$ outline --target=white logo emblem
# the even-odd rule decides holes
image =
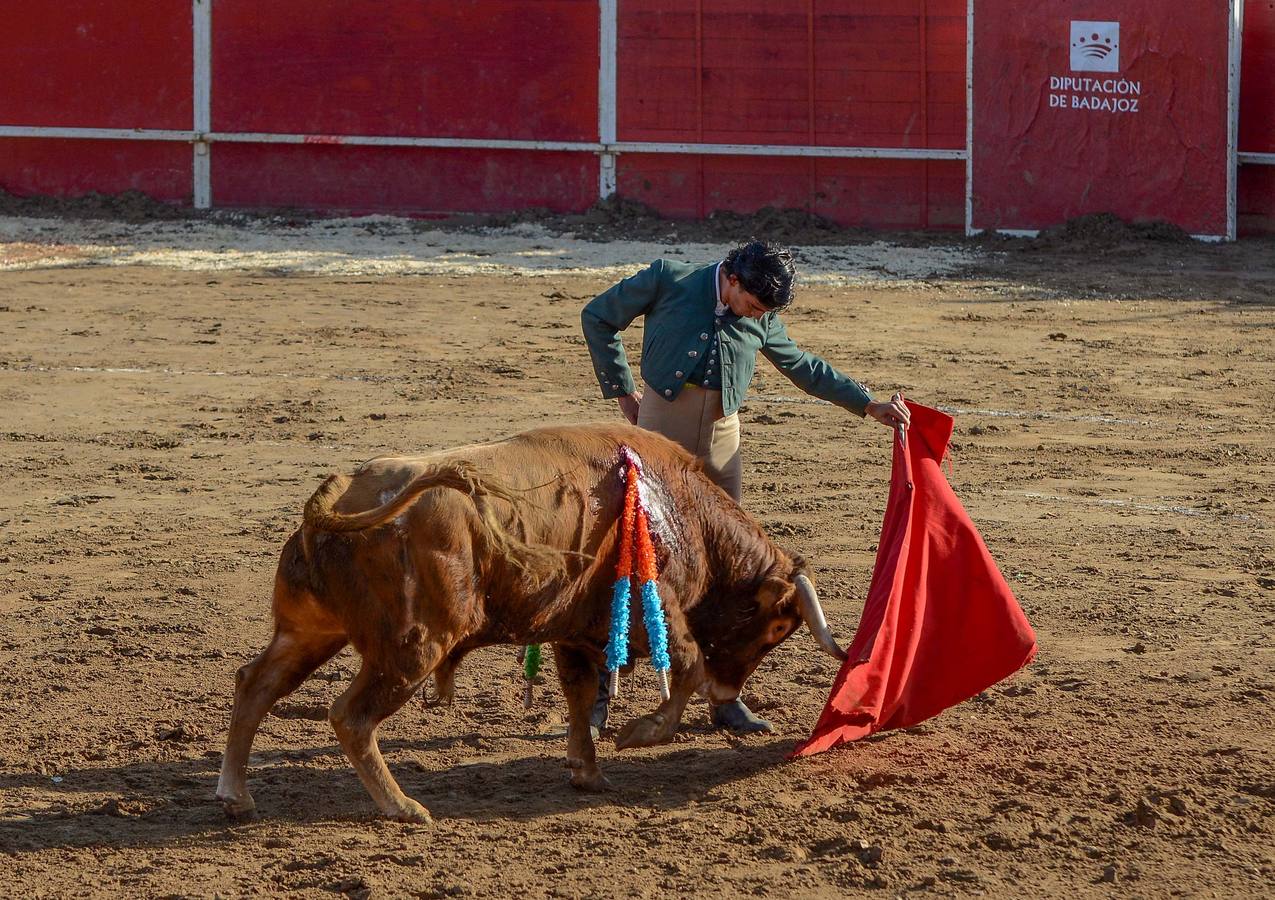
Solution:
[[[1119,37],[1120,27],[1119,22],[1070,21],[1070,65],[1072,71],[1086,71],[1115,73],[1120,71],[1119,62]]]

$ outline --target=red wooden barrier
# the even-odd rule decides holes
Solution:
[[[875,6],[851,0],[786,0],[759,5],[754,13],[741,12],[739,3],[728,0],[623,0],[620,6],[618,87],[620,140],[801,145],[964,148],[965,9],[962,0],[915,0]]]
[[[47,138],[0,138],[0,188],[19,196],[79,197],[94,192],[111,195],[133,190],[142,192],[159,201],[190,205],[192,189],[192,156],[190,145],[174,142],[106,140],[74,140]]]
[[[217,0],[213,12],[213,126],[215,131],[589,141],[597,139],[598,8],[596,0],[388,0],[361,4],[338,0]]]
[[[103,0],[60,0],[23,13],[11,8],[3,18],[0,48],[0,123],[13,124],[166,129],[188,129],[191,123],[192,21],[190,0],[150,0],[144,3]]]
[[[598,6],[595,0],[541,0],[533,4],[511,0],[388,0],[374,4],[352,4],[339,0],[219,0],[214,8],[212,120],[214,132],[236,132],[571,141],[597,141]],[[389,212],[486,211],[541,206],[559,210],[583,210],[597,198],[597,157],[591,153],[548,153],[537,151],[244,144],[215,145],[212,197],[218,205],[247,206],[279,205]]]
[[[0,48],[0,188],[19,194],[71,195],[139,189],[166,201],[188,203],[208,186],[213,205],[420,213],[543,206],[566,211],[588,207],[609,175],[598,166],[611,94],[599,88],[600,42],[611,0],[390,0],[375,4],[290,0],[145,0],[68,0],[41,6],[38,15],[8,16]],[[617,189],[674,216],[703,216],[717,209],[747,212],[766,206],[803,208],[847,225],[956,228],[963,222],[965,166],[965,141],[966,0],[780,0],[751,4],[731,0],[614,0],[617,13],[614,104]],[[1247,0],[1239,147],[1241,153],[1275,153],[1275,0]],[[1275,231],[1275,165],[1241,165],[1237,206],[1243,231]],[[343,137],[529,142],[520,147],[341,146]],[[1217,187],[1214,175],[1184,181],[1182,208],[1205,209]],[[204,106],[195,87],[201,33],[210,33],[211,103]],[[1026,19],[1012,3],[1005,22],[1034,34],[1040,9]],[[211,155],[195,156],[190,145],[208,130]],[[765,147],[792,148],[802,156],[767,154]],[[743,154],[723,152],[740,143],[760,148]],[[48,128],[102,129],[97,132],[44,132]],[[675,145],[653,153],[649,141]],[[1141,210],[1100,205],[1133,216]]]
[[[1239,125],[1239,148],[1241,152],[1275,154],[1275,0],[1248,0],[1245,6]],[[1275,165],[1240,165],[1238,176],[1238,225],[1241,233],[1275,233]]]
[[[408,214],[436,211],[496,212],[537,207],[559,210],[585,210],[597,197],[598,163],[592,153],[396,147],[347,147],[327,145],[275,145],[217,144],[214,150],[213,195],[218,205],[243,208],[293,206],[364,213],[378,212]]]
[[[867,4],[850,0],[785,0],[744,11],[731,0],[622,0],[618,27],[617,138],[626,141],[934,149],[963,149],[965,140],[965,14],[963,0],[918,0],[888,4]],[[842,223],[905,228],[959,226],[963,216],[963,166],[951,161],[627,154],[619,159],[619,190],[673,216],[702,216],[718,209],[749,212],[765,206],[804,208]]]
[[[977,0],[974,17],[972,228],[1027,230],[1043,228],[1086,213],[1109,212],[1131,220],[1167,220],[1194,234],[1224,236],[1228,230],[1228,37],[1231,25],[1225,0],[1183,7],[1174,0],[1126,0],[1116,12],[1090,0],[1037,0],[1026,23],[1018,0]]]
[[[192,23],[190,0],[150,0],[146,3],[103,0],[61,0],[25,12],[7,11],[0,42],[0,124],[135,129],[189,129],[191,121]],[[124,141],[77,141],[31,138],[0,138],[0,187],[12,193],[75,196],[94,191],[112,194],[135,188],[165,201],[191,202],[191,152],[188,145]]]
[[[964,220],[964,163],[958,160],[826,159],[655,154],[623,154],[619,161],[618,193],[639,199],[672,217],[697,218],[717,210],[751,213],[765,207],[805,209],[841,224],[898,229],[961,228]]]
[[[1247,0],[1245,11],[1241,74],[1239,146],[1242,152],[1259,153],[1275,153],[1275,0]]]

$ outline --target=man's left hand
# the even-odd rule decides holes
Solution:
[[[889,401],[874,401],[867,404],[865,412],[867,416],[888,427],[900,427],[907,428],[910,423],[910,412],[904,402],[901,394],[896,393]]]

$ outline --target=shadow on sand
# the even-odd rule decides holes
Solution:
[[[0,819],[0,848],[17,854],[53,848],[161,846],[193,837],[226,841],[245,829],[377,818],[375,807],[336,745],[297,751],[255,753],[248,777],[261,819],[257,825],[232,826],[213,797],[221,754],[209,752],[204,758],[65,771],[59,784],[40,774],[0,775],[0,794],[32,788],[64,792],[66,801],[18,811],[11,801],[7,818]],[[781,764],[795,743],[787,739],[690,749],[671,747],[619,755],[603,746],[599,761],[613,788],[597,794],[577,792],[567,784],[560,742],[545,742],[540,753],[528,742],[511,751],[476,756],[440,771],[427,768],[412,756],[479,742],[477,733],[419,741],[382,741],[382,750],[405,792],[427,805],[436,820],[525,821],[584,809],[623,807],[668,811],[701,799],[713,789]]]

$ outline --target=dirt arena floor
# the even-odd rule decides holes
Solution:
[[[431,827],[383,822],[336,745],[325,711],[358,666],[348,649],[277,706],[258,734],[250,777],[261,820],[230,826],[213,798],[236,669],[265,645],[276,556],[321,477],[370,457],[492,439],[540,425],[614,418],[614,405],[599,399],[577,323],[580,305],[613,280],[613,269],[578,269],[542,235],[525,241],[560,260],[560,268],[461,268],[398,276],[370,266],[334,276],[227,258],[234,238],[211,237],[202,249],[222,262],[108,265],[113,251],[82,251],[57,223],[10,228],[0,248],[0,892],[9,896],[794,897],[951,895],[1263,897],[1275,891],[1275,576],[1272,399],[1275,394],[1275,243],[1206,247],[1133,238],[1118,247],[986,242],[961,246],[963,265],[903,279],[812,281],[786,319],[796,339],[884,393],[896,388],[957,415],[951,480],[1038,631],[1039,659],[1016,677],[927,723],[793,764],[784,757],[820,712],[836,667],[801,631],[765,660],[745,695],[778,729],[773,736],[740,740],[709,729],[704,702],[694,702],[673,745],[619,754],[604,739],[601,763],[615,790],[595,796],[570,790],[562,768],[564,711],[550,665],[531,711],[521,708],[520,672],[511,647],[480,651],[460,670],[456,705],[440,712],[412,703],[382,727],[380,744],[403,787],[433,811]],[[866,592],[888,488],[890,434],[801,394],[762,362],[743,420],[748,463],[744,504],[776,539],[809,557],[834,630],[848,643]],[[643,666],[614,707],[619,723],[655,705],[656,690]],[[630,271],[650,260],[648,249],[611,248]]]

